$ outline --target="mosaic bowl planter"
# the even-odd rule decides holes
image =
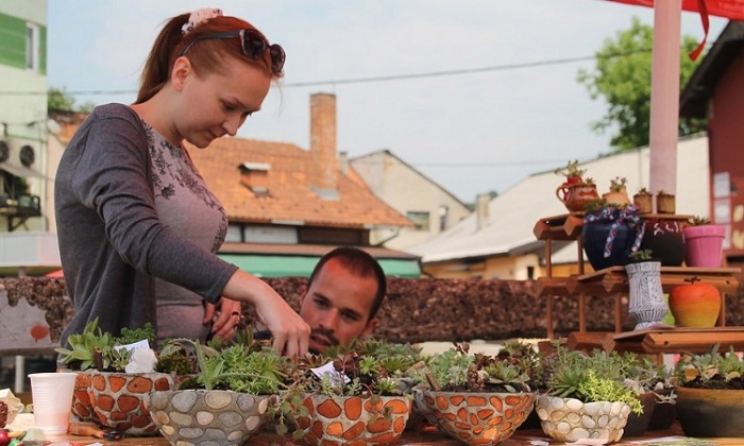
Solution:
[[[150,392],[158,390],[162,391],[175,389],[176,385],[170,374],[154,373],[134,374],[111,372],[86,371],[90,378],[90,384],[88,391],[92,408],[100,424],[131,436],[141,436],[156,435],[158,431],[156,424],[151,420],[149,412],[145,404]]]
[[[89,393],[90,381],[90,374],[83,372],[78,372],[74,386],[71,410],[72,414],[77,417],[80,421],[91,421],[98,422],[98,418],[94,412]]]
[[[174,391],[156,391],[151,393],[147,404],[151,418],[163,436],[173,445],[193,446],[198,445],[223,446],[244,444],[254,435],[262,429],[270,419],[269,408],[276,404],[277,396],[254,395],[223,390],[176,390]]]
[[[619,402],[599,402],[585,403],[573,398],[563,398],[545,395],[541,395],[537,397],[536,409],[544,433],[556,440],[566,442],[574,442],[580,439],[591,438],[607,439],[608,443],[618,442],[622,437],[631,409],[627,404]]]
[[[307,413],[298,414],[293,421],[303,433],[303,441],[312,445],[387,445],[399,441],[409,418],[412,407],[412,399],[404,396],[361,397],[357,396],[333,396],[310,394],[301,399]]]
[[[463,444],[472,445],[476,444],[487,445],[495,445],[508,439],[527,418],[529,414],[533,409],[536,395],[532,393],[485,393],[424,391],[424,402],[433,415],[439,428],[453,438]]]

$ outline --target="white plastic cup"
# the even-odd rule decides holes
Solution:
[[[28,375],[31,381],[34,422],[34,427],[40,429],[47,434],[64,434],[68,431],[76,373],[38,373]]]

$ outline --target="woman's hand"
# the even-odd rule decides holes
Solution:
[[[223,290],[223,294],[232,298],[249,303],[255,306],[258,317],[272,333],[274,349],[288,357],[297,357],[304,356],[308,350],[310,331],[310,327],[289,305],[285,300],[264,281],[241,270],[237,270],[228,282]]]
[[[216,305],[207,303],[205,310],[205,316],[202,324],[206,325],[212,323],[211,333],[215,336],[227,340],[232,339],[236,334],[242,319],[241,302],[229,299],[223,297]]]

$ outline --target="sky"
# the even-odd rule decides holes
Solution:
[[[172,16],[204,7],[220,7],[226,13],[248,20],[287,52],[284,79],[269,93],[260,112],[251,116],[238,133],[240,137],[293,144],[309,149],[310,94],[335,93],[337,101],[337,145],[352,158],[387,149],[463,201],[472,203],[478,193],[504,192],[528,176],[564,166],[568,160],[587,161],[609,151],[610,134],[594,134],[589,126],[603,116],[607,105],[601,100],[592,100],[586,88],[575,80],[580,69],[594,71],[593,56],[606,40],[629,28],[633,16],[652,26],[654,9],[600,0],[212,0],[48,0],[48,85],[74,94],[77,106],[84,103],[134,102],[142,65],[161,26]],[[699,14],[683,12],[682,33],[702,40],[704,34]],[[708,44],[713,43],[728,21],[712,17]]]

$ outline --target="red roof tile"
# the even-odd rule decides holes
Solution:
[[[353,228],[387,225],[392,226],[414,226],[407,218],[374,196],[370,190],[338,172],[338,200],[323,199],[312,189],[310,181],[313,167],[310,152],[291,144],[260,141],[240,138],[219,138],[203,151],[187,144],[189,154],[208,185],[225,207],[229,220],[235,222],[268,223],[278,220],[291,221],[302,221],[305,225]],[[270,167],[267,180],[268,194],[261,197],[242,184],[239,166],[246,162],[259,163],[268,163]]]

